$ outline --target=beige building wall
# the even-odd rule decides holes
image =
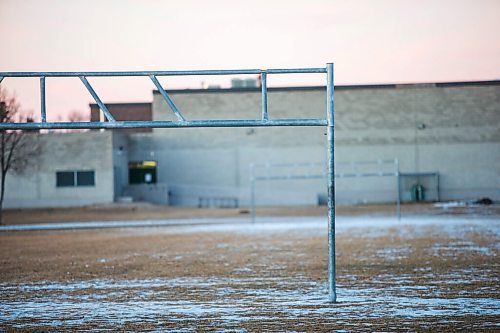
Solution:
[[[90,131],[82,133],[54,133],[37,135],[37,140],[41,148],[41,153],[38,159],[21,175],[16,175],[12,172],[8,174],[6,181],[6,194],[4,207],[9,208],[36,207],[52,207],[79,206],[100,203],[113,202],[112,132],[104,132]],[[56,187],[56,171],[95,171],[95,186],[61,187]]]
[[[414,85],[337,87],[335,91],[336,157],[338,161],[399,159],[401,172],[440,172],[441,200],[472,199],[485,196],[500,200],[500,83],[495,82],[484,84]],[[159,157],[159,180],[173,185],[192,186],[205,186],[204,193],[210,188],[223,187],[219,192],[228,195],[230,187],[243,203],[248,202],[249,184],[249,163],[325,162],[326,153],[325,128],[289,128],[155,129],[152,136],[131,136],[131,153],[140,159],[140,147],[143,142]],[[261,99],[260,90],[233,91],[221,90],[170,91],[172,98],[187,119],[256,119],[260,117]],[[271,90],[268,97],[270,118],[324,117],[326,98],[324,88]],[[338,179],[337,184],[337,197],[340,203],[396,201],[396,178],[354,179]],[[315,202],[326,193],[324,181],[323,180],[267,182],[258,184],[260,195],[269,199],[258,203],[278,204],[285,193],[295,192],[297,197],[305,194],[309,199],[285,199],[294,204],[299,201],[306,203]],[[155,92],[153,104],[153,120],[174,120],[173,114],[161,96]],[[403,189],[403,198],[410,199],[409,189]]]
[[[42,207],[73,206],[111,202],[123,195],[128,187],[128,161],[154,160],[158,162],[158,183],[170,197],[157,201],[193,207],[208,198],[235,198],[242,207],[250,203],[250,163],[324,163],[326,159],[326,128],[281,127],[277,128],[224,128],[156,129],[151,133],[114,134],[110,131],[92,131],[81,133],[42,134],[37,136],[43,151],[39,161],[22,175],[8,174],[5,207]],[[439,172],[441,200],[475,199],[485,196],[500,201],[500,82],[431,85],[371,86],[335,87],[336,161],[399,159],[401,172]],[[188,119],[259,119],[261,110],[260,89],[232,90],[217,89],[170,91],[173,100]],[[326,100],[324,87],[269,89],[269,114],[271,118],[324,117]],[[294,181],[269,181],[257,183],[257,204],[262,205],[283,205],[316,204],[326,197],[326,183],[324,179]],[[396,201],[396,177],[337,179],[336,191],[338,203],[379,202]],[[95,187],[56,187],[56,171],[95,170]],[[160,94],[153,93],[153,120],[176,120]],[[403,188],[403,199],[410,199],[409,188]],[[350,172],[348,168],[337,165],[338,172]],[[291,170],[273,170],[274,174],[287,173]]]

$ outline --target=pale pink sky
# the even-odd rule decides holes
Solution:
[[[160,1],[156,0],[0,0],[0,71],[162,70],[258,68],[322,67],[328,62],[336,62],[336,84],[367,83],[459,81],[500,79],[500,0],[348,0],[342,1],[328,0],[248,0],[244,1],[216,0],[207,1],[179,0]],[[88,102],[94,102],[79,80],[48,78],[47,83],[47,103],[49,120],[76,110],[88,113]],[[105,102],[151,101],[153,85],[147,78],[90,79],[91,83]],[[39,88],[37,79],[7,79],[1,84],[16,94],[24,110],[39,112]],[[162,78],[166,88],[199,88],[201,81],[229,86],[230,77]],[[285,85],[323,84],[323,76],[270,76],[269,86]]]

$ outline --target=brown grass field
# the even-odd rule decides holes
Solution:
[[[142,205],[136,206],[87,207],[78,209],[7,211],[4,219],[9,224],[72,221],[163,219],[209,217],[220,220],[221,224],[134,228],[0,232],[0,331],[77,331],[100,330],[141,331],[289,332],[416,331],[498,331],[500,327],[499,254],[500,211],[496,206],[443,209],[428,205],[403,206],[403,220],[397,221],[393,216],[394,206],[368,206],[340,207],[337,230],[337,266],[338,304],[327,303],[327,233],[324,207],[268,208],[259,210],[259,221],[254,225],[250,224],[246,211],[175,209]]]

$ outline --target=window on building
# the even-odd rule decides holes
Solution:
[[[93,171],[78,171],[76,172],[77,186],[95,186],[95,172]]]
[[[137,162],[129,162],[129,184],[144,184],[144,183],[148,184],[157,182],[157,161],[141,161]]]
[[[60,171],[56,172],[56,187],[72,187],[79,186],[77,187],[86,186],[95,186],[95,171]]]
[[[62,172],[57,172],[56,175],[56,186],[59,187],[71,187],[75,186],[75,181],[74,172],[72,171],[66,171]]]

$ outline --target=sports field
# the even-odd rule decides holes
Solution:
[[[327,303],[327,222],[323,216],[279,216],[287,213],[261,215],[256,224],[249,223],[248,216],[213,217],[209,220],[183,218],[183,224],[153,227],[70,230],[0,231],[0,259],[2,263],[0,274],[0,330],[46,331],[85,331],[89,329],[175,331],[299,331],[340,332],[363,331],[494,331],[500,328],[500,265],[498,261],[500,233],[500,215],[497,208],[478,207],[467,211],[440,207],[407,214],[400,222],[393,217],[390,209],[341,214],[337,221],[337,256],[338,304]]]

